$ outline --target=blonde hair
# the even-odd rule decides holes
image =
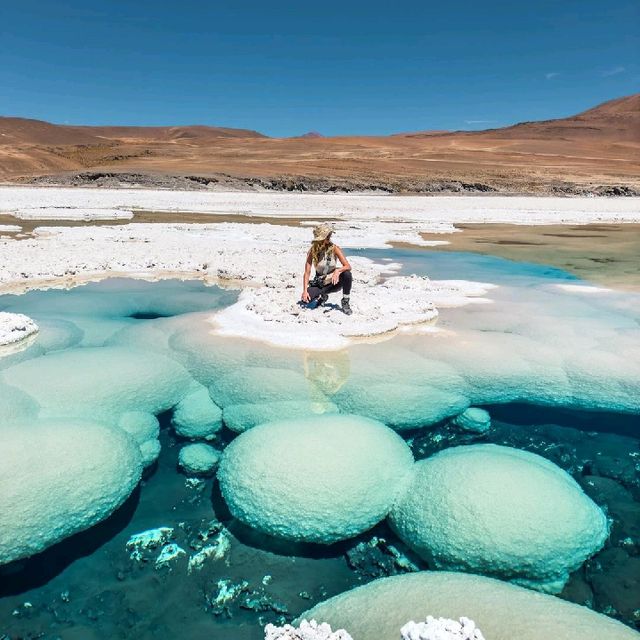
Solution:
[[[318,263],[323,256],[328,254],[330,250],[332,253],[334,249],[334,244],[329,241],[328,245],[324,246],[325,239],[322,240],[312,241],[310,251],[311,259],[314,266],[317,266]]]

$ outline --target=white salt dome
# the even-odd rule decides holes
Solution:
[[[393,431],[381,423],[357,416],[338,415],[268,423],[254,427],[238,436],[225,450],[218,474],[222,494],[232,514],[247,525],[264,533],[286,539],[327,544],[354,536],[368,529],[384,518],[402,489],[413,462],[413,456],[407,444]]]
[[[142,473],[142,463],[138,446],[123,430],[96,424],[87,421],[57,420],[2,425],[0,457],[0,564],[35,554],[73,534],[88,528],[107,517],[121,505],[137,485]]]
[[[528,587],[554,593],[560,591],[573,571],[603,546],[609,532],[607,519],[604,513],[582,490],[572,477],[559,467],[538,455],[509,447],[488,444],[452,447],[415,464],[412,479],[405,494],[399,498],[390,514],[391,525],[403,540],[434,567],[494,575]]]
[[[400,640],[400,630],[408,620],[423,620],[428,616],[458,619],[464,616],[474,621],[487,640],[639,640],[637,632],[617,621],[579,605],[497,580],[480,576],[440,571],[426,571],[380,579],[330,598],[302,614],[300,618],[323,620],[333,627],[346,629],[355,640]]]
[[[222,454],[220,451],[209,445],[202,443],[197,443],[184,446],[180,451],[179,456],[178,463],[180,467],[185,473],[197,475],[208,475],[213,473],[217,467]]]

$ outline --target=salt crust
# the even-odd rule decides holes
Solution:
[[[223,335],[261,339],[280,346],[338,350],[358,337],[380,336],[401,329],[419,329],[437,316],[437,307],[465,304],[471,300],[486,301],[487,285],[471,289],[469,283],[439,285],[424,278],[391,280],[387,288],[376,286],[382,274],[397,269],[398,265],[379,265],[353,258],[356,286],[352,300],[354,315],[346,319],[336,308],[307,312],[297,307],[303,258],[310,236],[309,230],[291,226],[225,224],[211,225],[128,225],[124,227],[38,229],[35,238],[22,240],[17,256],[13,239],[0,240],[0,284],[20,283],[20,287],[42,286],[43,281],[62,280],[71,285],[77,279],[101,277],[111,272],[151,277],[185,272],[215,281],[240,281],[246,288],[237,304],[212,318],[214,329]],[[57,216],[112,215],[123,208],[162,211],[188,211],[221,214],[291,216],[312,221],[328,217],[336,219],[336,240],[345,247],[385,247],[392,241],[426,246],[440,242],[424,240],[420,232],[451,232],[453,222],[518,222],[523,223],[628,221],[640,219],[638,199],[410,197],[360,195],[274,194],[226,192],[215,193],[122,189],[78,189],[46,187],[2,187],[0,197],[6,211],[37,211]]]
[[[582,606],[494,579],[473,575],[441,571],[435,572],[427,571],[380,579],[333,597],[301,615],[300,619],[313,619],[325,621],[334,628],[346,628],[355,640],[399,640],[399,629],[409,620],[420,620],[429,615],[455,619],[464,616],[472,618],[488,640],[597,640],[638,640],[639,636],[637,632],[617,621]]]
[[[13,217],[23,220],[79,220],[84,221],[129,219],[133,218],[133,212],[119,209],[109,209],[97,208],[93,209],[85,208],[57,207],[35,207],[31,208],[20,209],[12,212]]]
[[[0,347],[21,342],[38,332],[38,325],[26,315],[12,313],[0,312]]]
[[[123,430],[80,420],[58,420],[2,425],[2,444],[0,454],[0,564],[32,555],[73,534],[88,528],[110,515],[131,493],[141,477],[142,463],[137,444]]]
[[[461,617],[458,621],[445,618],[435,618],[432,616],[427,616],[426,621],[418,623],[411,621],[404,625],[401,630],[401,636],[402,640],[485,640],[483,635],[480,630],[476,627],[475,622],[465,617]]]
[[[431,321],[437,316],[437,306],[457,306],[473,301],[488,301],[483,297],[494,285],[461,281],[431,281],[427,278],[393,276],[398,264],[380,264],[361,257],[350,258],[354,275],[353,316],[347,317],[337,308],[306,309],[298,305],[302,287],[301,276],[310,237],[310,229],[267,224],[222,223],[217,225],[175,225],[133,224],[117,227],[38,228],[34,237],[19,241],[19,252],[13,240],[0,241],[0,284],[19,283],[22,288],[43,286],[43,281],[74,282],[88,278],[100,278],[109,273],[156,277],[160,275],[190,274],[215,282],[227,283],[244,289],[237,303],[212,316],[212,329],[223,335],[258,339],[282,346],[340,349],[356,338],[387,334],[403,326],[412,326]],[[420,225],[399,223],[351,222],[337,224],[336,241],[346,248],[386,246],[388,240],[426,244],[419,234]],[[380,285],[382,277],[390,278]]]
[[[0,187],[0,201],[4,212],[33,207],[112,208],[141,209],[155,211],[182,211],[225,214],[238,214],[305,218],[311,220],[331,218],[400,221],[416,221],[442,228],[455,222],[505,222],[517,224],[612,222],[640,221],[640,198],[526,197],[405,196],[357,194],[316,194],[180,191],[133,189],[108,189],[12,186]]]
[[[265,640],[353,640],[349,634],[343,629],[339,629],[334,632],[328,624],[324,623],[319,624],[314,620],[302,620],[299,626],[295,627],[287,624],[282,627],[277,627],[272,624],[268,624],[265,628]]]

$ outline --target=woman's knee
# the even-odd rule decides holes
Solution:
[[[342,276],[344,282],[347,283],[351,283],[352,281],[352,274],[350,270],[349,270],[342,272],[341,276]]]

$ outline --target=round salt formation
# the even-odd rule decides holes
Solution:
[[[467,398],[460,394],[443,390],[423,384],[407,384],[400,382],[379,382],[371,384],[366,381],[360,383],[356,380],[348,383],[336,395],[334,399],[343,411],[366,415],[379,420],[399,431],[413,429],[434,424],[463,410],[469,404]]]
[[[490,429],[491,423],[491,418],[489,413],[485,410],[475,407],[470,407],[458,415],[453,419],[453,423],[461,429],[468,432],[475,433],[485,433]]]
[[[329,544],[358,534],[370,528],[386,516],[397,496],[403,489],[413,462],[412,454],[406,443],[393,431],[381,423],[357,416],[331,415],[263,424],[243,433],[226,448],[218,473],[222,494],[234,516],[251,527],[268,534],[286,539]]]
[[[80,417],[112,423],[123,413],[133,411],[157,414],[170,408],[180,401],[188,391],[193,381],[185,369],[173,360],[157,353],[121,347],[104,347],[100,348],[78,348],[55,352],[19,363],[4,370],[0,377],[8,384],[17,387],[33,397],[41,406],[41,417]]]
[[[496,575],[522,585],[553,593],[560,592],[571,573],[603,545],[608,535],[608,522],[602,510],[585,495],[580,487],[565,471],[538,455],[512,448],[488,444],[450,448],[417,463],[406,492],[397,502],[390,514],[391,525],[405,542],[436,567]]]
[[[187,474],[200,475],[209,475],[213,473],[218,465],[222,453],[213,447],[203,443],[197,443],[184,446],[180,451],[178,463],[182,470]]]
[[[337,414],[339,412],[336,405],[320,398],[318,402],[289,400],[259,403],[251,403],[237,404],[226,406],[223,411],[223,421],[229,429],[238,432],[242,432],[266,422],[276,421],[285,414],[290,419],[305,419],[311,415]]]
[[[0,453],[0,564],[32,555],[73,534],[88,528],[107,517],[121,505],[137,485],[142,473],[142,464],[138,446],[123,430],[83,421],[41,421],[1,426],[2,443]]]
[[[175,406],[172,418],[172,424],[177,434],[186,438],[197,439],[202,438],[207,439],[212,437],[222,428],[222,411],[212,400],[207,389],[198,384],[196,389],[191,392]]]
[[[148,466],[157,460],[161,449],[159,441],[159,422],[156,416],[152,414],[136,411],[123,413],[118,422],[119,427],[129,433],[139,446],[144,466]]]
[[[448,572],[420,572],[380,579],[329,599],[303,614],[301,618],[326,621],[334,628],[345,628],[355,640],[398,640],[401,628],[410,620],[424,620],[428,615],[456,619],[463,617],[472,619],[488,640],[598,640],[638,640],[638,633],[616,621],[582,606],[486,577]]]

